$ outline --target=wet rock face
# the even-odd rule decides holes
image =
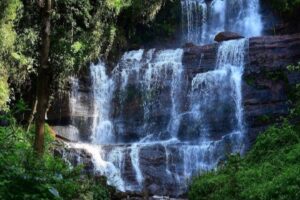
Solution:
[[[246,120],[249,130],[263,125],[261,118],[275,118],[288,113],[287,92],[287,84],[294,84],[299,82],[299,73],[286,71],[286,66],[297,62],[300,56],[300,34],[284,36],[267,36],[250,38],[249,45],[248,57],[244,72],[243,83],[243,100]],[[170,90],[168,80],[164,80],[163,87],[158,88],[149,95],[139,88],[136,87],[135,76],[129,79],[126,95],[121,106],[120,99],[113,99],[113,111],[112,116],[115,126],[115,132],[122,132],[117,139],[119,141],[132,142],[138,139],[143,128],[144,118],[144,112],[142,102],[144,96],[150,96],[154,99],[160,100],[153,104],[151,115],[152,121],[156,122],[152,128],[151,123],[148,128],[156,131],[165,126],[168,122],[170,110],[168,105],[172,102],[169,95]],[[80,101],[76,106],[73,111],[69,108],[72,100],[68,92],[63,93],[56,97],[52,107],[48,114],[48,120],[51,125],[67,125],[73,122],[79,125],[80,139],[88,141],[90,136],[92,124],[94,119],[92,112],[93,106],[91,103],[92,94],[91,87],[91,81],[88,76],[84,76],[79,81],[78,86],[79,90],[78,94]],[[215,69],[218,45],[216,44],[201,46],[187,44],[184,49],[182,61],[184,68],[182,90],[178,96],[183,103],[181,109],[183,111],[188,109],[189,105],[188,92],[191,81],[196,74],[209,71]],[[182,126],[186,124],[188,129],[181,127],[184,130],[193,129],[185,121],[190,121],[183,116]],[[225,122],[224,124],[215,128],[227,130]],[[122,94],[120,93],[115,97],[122,98]],[[127,113],[125,118],[122,113]]]
[[[94,174],[94,165],[92,161],[92,155],[87,152],[83,149],[66,148],[68,147],[61,144],[56,147],[54,151],[54,155],[58,157],[62,158],[68,162],[73,166],[77,166],[82,165],[84,166],[83,171],[85,174],[89,174],[90,175]]]
[[[216,61],[217,50],[218,46],[215,44],[211,45],[200,46],[190,45],[186,45],[185,48],[184,52],[183,61],[182,61],[185,68],[186,78],[186,79],[191,80],[194,75],[211,70],[215,67]]]
[[[267,36],[250,38],[249,43],[248,57],[244,72],[242,89],[243,93],[243,99],[245,118],[251,142],[255,141],[257,134],[264,129],[267,124],[273,121],[280,116],[283,116],[288,114],[289,107],[287,93],[288,93],[288,85],[293,85],[300,82],[300,72],[290,72],[285,68],[290,64],[294,64],[298,62],[300,57],[300,34],[293,34],[295,35],[275,36]],[[187,79],[197,73],[212,70],[216,61],[217,44],[202,46],[186,45],[183,60],[185,66]]]
[[[249,61],[248,66],[245,71],[246,74],[253,73],[261,73],[270,71],[285,70],[287,65],[296,63],[299,59],[300,53],[300,34],[293,34],[295,35],[273,36],[267,36],[250,38],[249,53]]]
[[[227,41],[229,40],[240,39],[244,37],[238,34],[233,32],[221,32],[219,33],[215,36],[214,41],[219,42]]]
[[[300,55],[300,34],[287,36],[274,36],[250,38],[248,54],[244,71],[242,87],[244,116],[249,142],[253,143],[258,134],[266,128],[268,124],[277,120],[279,116],[283,116],[289,114],[288,91],[288,86],[300,83],[300,72],[290,72],[286,69],[287,65],[298,62]],[[123,180],[138,188],[142,188],[150,194],[157,194],[161,195],[170,194],[177,196],[184,193],[186,186],[180,185],[185,180],[178,180],[178,174],[182,178],[198,171],[188,170],[191,162],[199,160],[209,161],[211,157],[220,158],[219,152],[226,150],[230,153],[229,138],[223,138],[224,142],[215,144],[214,151],[203,151],[202,147],[193,146],[185,147],[184,144],[164,145],[160,144],[142,145],[138,147],[139,170],[144,180],[143,185],[139,184],[132,154],[132,148],[123,144],[117,147],[113,145],[103,147],[104,155],[112,158],[116,155],[113,149],[119,148],[124,160],[119,163]],[[147,96],[141,88],[135,87],[137,81],[133,75],[129,80],[125,98],[121,108],[120,103],[120,95],[113,98],[113,105],[112,120],[115,126],[115,131],[124,133],[117,136],[117,142],[128,143],[138,141],[144,129],[144,112],[141,98]],[[184,47],[183,61],[183,76],[182,89],[177,98],[181,99],[180,111],[183,113],[189,109],[190,105],[188,92],[191,87],[191,81],[196,74],[206,72],[214,69],[216,65],[216,57],[218,48],[217,44],[198,46],[189,44]],[[58,100],[48,116],[51,123],[63,125],[68,124],[68,120],[59,121],[60,117],[64,119],[73,119],[79,125],[80,139],[88,142],[93,120],[92,110],[90,81],[88,80],[79,82],[80,106],[71,112],[67,104],[60,105]],[[149,116],[154,123],[149,125],[149,130],[157,131],[166,126],[169,118],[171,98],[170,97],[169,79],[162,79],[162,87],[152,91],[151,96],[154,100],[153,109]],[[213,140],[218,140],[224,135],[223,133],[232,129],[231,125],[237,122],[228,120],[237,112],[233,110],[232,102],[227,98],[228,109],[224,106],[220,112],[218,120],[208,113],[218,112],[218,100],[214,104],[217,109],[205,110],[208,121],[212,124],[218,124],[211,128]],[[81,162],[87,165],[86,171],[91,173],[94,167],[90,156],[82,150],[71,149],[68,153],[68,160],[75,165]],[[191,134],[201,126],[191,126],[191,120],[187,115],[183,115],[177,137],[183,141],[200,136]],[[69,98],[66,94],[60,101],[64,102]],[[207,168],[218,164],[206,162],[210,164]],[[183,161],[186,155],[190,156],[187,161]],[[216,162],[222,162],[222,158]],[[162,136],[167,134],[161,132]],[[115,163],[120,162],[116,159]]]
[[[245,69],[244,76],[243,94],[244,98],[245,119],[249,128],[248,133],[250,142],[254,142],[257,135],[264,130],[267,125],[279,119],[279,116],[286,116],[289,112],[288,90],[290,86],[300,83],[299,72],[291,72],[286,69],[288,65],[297,63],[300,58],[300,34],[293,34],[295,35],[277,36],[273,37],[269,36],[250,38],[249,53],[249,58],[248,63]]]

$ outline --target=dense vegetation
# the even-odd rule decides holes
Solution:
[[[300,131],[286,122],[278,127],[274,126],[270,128],[264,133],[259,136],[254,146],[244,159],[239,156],[230,156],[227,162],[224,166],[220,166],[217,171],[208,173],[195,179],[190,187],[189,196],[190,199],[229,200],[262,200],[275,199],[288,200],[300,198],[300,180],[299,176],[300,172]]]
[[[15,199],[26,199],[30,200],[53,199],[57,200],[62,199],[97,199],[101,200],[110,199],[110,194],[104,181],[91,178],[81,174],[82,167],[72,168],[65,162],[62,159],[53,157],[53,148],[55,143],[53,135],[50,134],[48,126],[46,126],[46,150],[43,157],[37,157],[32,147],[34,136],[33,130],[26,131],[16,123],[12,115],[19,114],[20,116],[26,107],[21,101],[7,114],[2,116],[0,120],[6,121],[10,126],[0,127],[0,145],[1,149],[0,154],[0,199],[6,200]]]
[[[70,0],[66,1],[60,0],[44,0],[32,1],[12,0],[14,1],[5,0],[0,2],[0,7],[3,11],[0,16],[0,72],[1,76],[0,83],[0,109],[4,110],[9,99],[14,100],[15,95],[19,100],[23,95],[31,109],[31,115],[27,120],[30,125],[32,116],[35,116],[36,128],[35,146],[37,151],[42,153],[43,149],[44,116],[51,102],[51,96],[65,86],[68,81],[69,76],[79,73],[82,68],[91,62],[96,61],[100,58],[105,59],[109,57],[115,58],[110,54],[116,55],[124,49],[128,48],[127,40],[131,40],[136,34],[135,26],[138,24],[145,26],[154,20],[159,10],[166,4],[167,0],[156,0],[144,3],[144,1],[138,0],[118,1],[120,0],[100,0],[96,1],[86,0]],[[126,16],[126,21],[124,21],[122,16]],[[15,91],[9,92],[9,87]],[[29,91],[30,96],[26,93],[23,91]]]
[[[264,133],[260,134],[254,145],[243,159],[238,155],[229,155],[227,162],[219,166],[217,170],[197,177],[191,183],[189,194],[189,199],[230,200],[261,200],[278,199],[283,200],[300,199],[300,127],[299,123],[300,111],[300,84],[290,87],[290,100],[293,107],[290,111],[290,115],[280,124],[276,124],[267,129]],[[292,71],[300,71],[300,63],[297,65],[291,65],[286,68]]]
[[[82,167],[72,168],[60,158],[53,157],[53,149],[57,142],[49,133],[49,129],[45,122],[44,115],[51,102],[51,96],[67,85],[68,77],[79,73],[81,69],[100,58],[105,59],[129,47],[127,41],[132,40],[136,34],[135,25],[150,26],[158,12],[165,4],[167,0],[154,0],[146,3],[140,0],[40,0],[33,1],[20,0],[0,0],[0,126],[0,199],[96,199],[103,200],[112,198],[105,180],[101,178],[92,178],[82,174]],[[127,21],[123,21],[121,16],[126,16]],[[32,125],[33,119],[37,122],[36,126]],[[127,24],[130,20],[130,28],[126,29]],[[39,146],[35,146],[38,140]],[[25,104],[22,99],[26,100]]]

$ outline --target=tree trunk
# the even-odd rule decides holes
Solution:
[[[37,99],[36,122],[36,128],[34,148],[38,155],[42,155],[44,151],[44,143],[45,121],[45,117],[49,100],[51,80],[52,76],[51,68],[49,65],[50,38],[51,24],[51,18],[52,0],[39,0],[37,2],[41,9],[42,24],[41,35],[40,63],[38,71],[37,86]]]
[[[37,106],[37,100],[35,97],[34,102],[34,103],[32,107],[30,115],[28,121],[27,130],[26,132],[28,133],[32,124],[32,123],[34,120],[36,112]]]

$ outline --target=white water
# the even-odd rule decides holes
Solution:
[[[114,83],[112,79],[110,79],[106,73],[106,69],[104,64],[101,61],[99,64],[90,66],[91,73],[93,93],[94,120],[93,125],[92,132],[93,130],[92,139],[93,144],[105,144],[114,142],[114,136],[113,125],[110,120],[110,116],[112,96],[114,91]]]
[[[248,47],[248,38],[220,43],[218,48],[216,64],[214,70],[196,74],[191,81],[187,79],[182,61],[183,49],[166,50],[144,49],[126,52],[122,57],[117,66],[109,76],[103,63],[91,66],[91,75],[93,83],[93,111],[94,119],[91,140],[91,144],[70,144],[72,148],[84,149],[92,155],[96,171],[108,177],[108,183],[123,191],[129,190],[142,191],[146,177],[153,176],[160,181],[160,188],[165,188],[168,183],[179,193],[185,190],[188,179],[193,175],[212,169],[230,153],[243,153],[246,139],[242,103],[242,78]],[[259,12],[259,5],[258,0],[243,1],[239,0],[213,0],[210,4],[203,0],[182,0],[183,23],[186,22],[185,41],[194,42],[200,44],[212,42],[216,33],[226,30],[238,32],[245,36],[260,35],[262,27]],[[154,162],[166,162],[164,163],[154,163],[157,169],[147,165],[141,155],[145,156]],[[72,99],[72,108],[76,107],[78,103],[75,92]],[[142,113],[129,113],[128,107]],[[74,90],[78,90],[78,82],[74,81]],[[163,149],[163,154],[159,155],[160,147]],[[140,105],[139,110],[134,106]],[[134,137],[134,141],[124,139],[130,139]],[[115,103],[118,99],[119,106]],[[152,152],[158,152],[158,156]],[[185,121],[189,123],[184,126]],[[184,98],[188,99],[183,103]],[[163,182],[168,180],[172,182]]]
[[[144,119],[145,123],[142,132],[147,134],[143,136],[158,134],[151,131],[151,124],[147,123],[147,122],[151,116],[152,108],[156,102],[153,99],[155,94],[154,93],[166,86],[170,86],[171,107],[170,118],[168,125],[165,129],[174,137],[176,137],[178,131],[180,118],[179,111],[180,110],[177,96],[180,92],[181,88],[181,83],[183,68],[181,61],[183,53],[183,49],[167,50],[159,50],[151,49],[147,51],[142,50],[126,52],[121,59],[118,66],[114,71],[114,78],[119,80],[121,90],[126,92],[129,78],[135,86],[143,91],[143,99]],[[167,79],[171,83],[167,85],[164,81]]]
[[[213,42],[215,35],[220,32],[225,31],[229,31],[238,33],[243,36],[248,37],[261,35],[263,24],[259,13],[260,7],[259,0],[215,0],[211,1],[201,0],[181,0],[182,8],[182,18],[183,28],[184,42],[192,42],[198,44],[205,44]]]
[[[94,166],[95,173],[99,173],[102,175],[106,176],[108,181],[107,183],[114,186],[118,187],[119,190],[124,191],[125,191],[126,184],[124,182],[121,177],[121,170],[120,166],[115,163],[123,162],[122,161],[122,155],[123,157],[122,149],[117,148],[113,151],[115,152],[110,153],[110,160],[105,160],[105,153],[100,145],[96,145],[84,143],[68,143],[69,147],[70,148],[79,149],[83,149],[88,153],[92,155],[92,159]]]
[[[217,69],[222,69],[229,70],[231,73],[231,79],[230,83],[233,85],[230,87],[234,88],[232,95],[234,100],[235,100],[236,110],[236,116],[238,123],[238,127],[237,127],[239,131],[243,132],[244,128],[243,123],[243,118],[242,95],[242,88],[241,84],[245,61],[246,52],[244,51],[248,49],[248,40],[242,39],[241,40],[231,41],[225,42],[219,47],[217,61]]]
[[[181,63],[181,57],[183,53],[181,49],[160,51],[151,50],[147,51],[136,51],[125,53],[111,79],[106,75],[103,63],[90,67],[93,80],[94,112],[95,122],[92,137],[92,144],[73,144],[72,148],[82,148],[93,155],[95,170],[108,177],[108,183],[114,185],[123,191],[128,190],[141,190],[144,185],[144,176],[142,168],[148,166],[141,166],[140,159],[140,149],[145,148],[153,148],[162,144],[165,152],[165,171],[168,176],[173,178],[175,182],[185,189],[187,180],[196,173],[213,169],[227,153],[242,153],[244,146],[244,131],[241,86],[242,76],[248,39],[230,41],[220,44],[217,55],[217,62],[215,70],[197,74],[191,82],[191,88],[189,92],[190,104],[190,110],[185,114],[191,116],[190,125],[198,125],[195,139],[191,137],[185,143],[176,138],[183,114],[180,109],[181,102],[179,96],[181,91],[183,76],[183,67]],[[115,138],[114,124],[110,117],[112,97],[118,82],[120,89],[125,91],[129,85],[136,85],[142,91],[147,92],[152,90],[166,87],[170,88],[169,93],[170,97],[169,122],[163,126],[157,127],[169,132],[168,140],[162,140],[152,132],[147,132],[153,119],[150,115],[153,109],[150,105],[154,102],[162,102],[158,99],[143,98],[144,119],[144,128],[140,134],[139,141],[125,146],[117,144]],[[233,119],[225,113],[225,120],[235,121],[229,132],[217,140],[212,139],[212,128],[219,125],[207,119],[211,109],[217,106],[222,107],[226,101],[233,101],[229,105],[233,111]],[[126,171],[126,154],[130,161],[135,178],[135,182],[127,182],[123,175]],[[174,147],[178,153],[178,158],[182,159],[182,167],[175,162],[173,152]],[[114,144],[109,149],[98,144]],[[216,113],[213,117],[219,117],[216,109]],[[126,134],[124,130],[118,134]]]
[[[139,160],[140,156],[139,158],[139,148],[140,148],[138,144],[137,143],[132,145],[131,146],[131,150],[130,154],[132,165],[135,171],[136,176],[136,180],[137,180],[139,186],[142,187],[142,183],[144,178],[143,177],[140,167]]]

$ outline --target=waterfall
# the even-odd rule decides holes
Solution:
[[[97,144],[101,144],[110,143],[114,141],[113,125],[110,119],[111,104],[113,91],[114,91],[114,84],[113,80],[108,77],[106,73],[106,69],[104,63],[100,62],[99,64],[90,66],[91,73],[93,93],[94,120],[92,130],[93,131],[92,138],[92,142]]]
[[[139,155],[139,148],[138,144],[133,144],[131,147],[130,158],[131,156],[132,165],[135,171],[136,177],[137,183],[138,181],[138,186],[140,186],[141,188],[143,180],[143,176],[140,168]]]
[[[120,191],[141,191],[146,187],[153,192],[160,194],[180,195],[186,191],[188,180],[194,175],[213,169],[231,153],[243,153],[245,146],[246,136],[242,100],[242,77],[248,49],[248,39],[241,39],[219,43],[218,47],[215,66],[209,71],[188,75],[182,61],[184,54],[184,50],[180,48],[163,50],[157,49],[142,49],[125,52],[112,72],[108,74],[104,62],[90,66],[92,106],[92,121],[91,135],[89,143],[70,143],[71,148],[84,149],[92,155],[95,171],[106,176],[109,184],[116,186]],[[226,30],[235,31],[246,36],[260,35],[261,31],[261,24],[258,0],[215,0],[211,1],[199,0],[181,0],[183,26],[185,26],[185,41],[200,44],[212,42],[214,36],[217,32]],[[75,114],[80,104],[78,92],[73,91],[71,101],[72,110]],[[73,90],[79,90],[79,82],[73,79]]]
[[[244,39],[241,40],[224,42],[219,48],[218,52],[217,61],[217,68],[220,69],[225,69],[230,70],[231,74],[231,79],[230,83],[233,85],[230,87],[234,88],[233,95],[235,101],[236,109],[237,128],[240,132],[244,130],[243,120],[242,97],[242,88],[241,84],[244,67],[245,58],[246,54],[245,50],[247,49],[248,44],[248,40]]]
[[[225,31],[237,32],[243,36],[248,37],[253,36],[257,36],[261,35],[263,24],[259,13],[260,7],[259,0],[215,0],[211,1],[205,0],[181,0],[182,10],[183,38],[184,42],[192,42],[198,44],[205,44],[213,42],[215,35],[220,32]]]
[[[216,65],[214,70],[202,73],[196,74],[191,83],[187,94],[189,98],[189,105],[188,110],[183,110],[180,95],[183,91],[183,66],[181,61],[183,53],[183,49],[167,50],[139,50],[125,53],[118,65],[113,72],[111,79],[107,74],[103,63],[91,66],[91,71],[94,102],[94,126],[90,144],[75,144],[72,148],[82,148],[93,155],[95,170],[108,177],[108,182],[123,191],[130,190],[143,190],[145,180],[156,173],[166,173],[161,177],[156,178],[165,186],[169,184],[165,181],[170,179],[179,191],[185,191],[187,180],[196,173],[213,169],[222,160],[230,153],[242,153],[245,142],[245,130],[243,120],[241,85],[245,57],[247,50],[248,39],[241,40],[229,41],[221,43],[218,48]],[[131,94],[130,87],[135,87],[134,91],[141,104],[142,116],[142,129],[136,128],[138,138],[133,142],[127,143],[123,140],[116,140],[116,138],[124,138],[128,137],[127,121],[132,122],[127,110],[126,100]],[[156,171],[148,173],[145,158],[153,162],[158,158],[164,167],[161,172]],[[112,110],[120,115],[116,117],[122,124],[123,129],[115,129],[116,125],[111,115]],[[121,106],[112,108],[112,98],[121,95]],[[181,130],[182,120],[188,120],[188,129]],[[164,121],[156,115],[161,113]],[[217,133],[221,137],[214,137]]]
[[[159,50],[151,49],[147,51],[141,50],[126,52],[121,59],[117,67],[114,71],[114,78],[119,83],[122,94],[121,100],[121,104],[124,104],[124,102],[130,92],[129,90],[133,88],[140,92],[141,99],[143,107],[143,117],[144,123],[142,129],[137,133],[140,140],[142,137],[154,138],[161,137],[161,134],[168,134],[176,137],[178,131],[180,118],[179,111],[180,113],[180,103],[177,98],[181,89],[181,82],[183,70],[183,66],[181,62],[183,51],[182,49],[168,50]],[[153,121],[150,120],[158,109],[166,109],[166,103],[168,103],[172,106],[166,110],[166,115],[170,115],[168,123],[164,123],[159,132],[153,126]],[[168,90],[167,92],[170,98],[171,102],[163,102],[159,101],[159,93],[163,90]],[[118,134],[123,134],[121,129]]]

